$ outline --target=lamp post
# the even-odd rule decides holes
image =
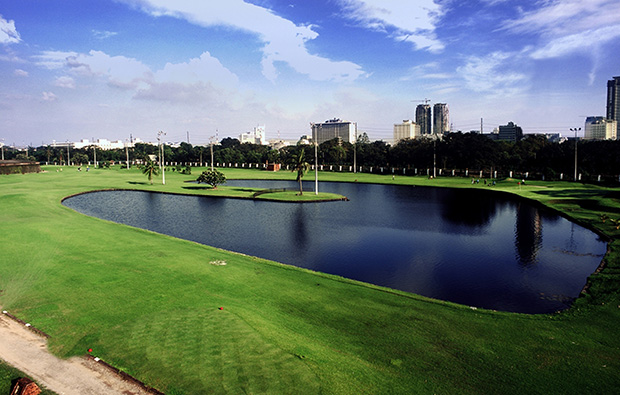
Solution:
[[[126,158],[126,165],[128,170],[130,168],[129,157],[128,149],[129,147],[129,140],[127,139],[125,139]]]
[[[574,131],[575,133],[575,149],[574,168],[574,179],[575,183],[577,181],[578,161],[577,142],[578,144],[577,132],[581,130],[580,126],[579,128],[570,128],[570,131]]]
[[[162,172],[162,184],[165,185],[165,170],[164,149],[164,145],[162,144],[161,143],[160,139],[162,135],[166,136],[166,132],[160,131],[158,133],[158,141],[160,144],[160,155],[161,153],[160,160],[160,165]]]
[[[356,174],[357,163],[356,154],[357,141],[358,137],[357,126],[357,121],[355,124],[355,132],[354,151],[354,174]]]
[[[70,158],[69,143],[67,139],[66,143],[67,141],[67,166],[70,166]]]

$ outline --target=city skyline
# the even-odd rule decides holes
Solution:
[[[4,79],[0,91],[0,141],[17,146],[87,138],[128,139],[130,135],[151,141],[163,129],[171,141],[184,141],[188,131],[194,144],[206,144],[213,135],[234,138],[258,125],[265,125],[266,139],[295,139],[310,132],[310,123],[338,117],[358,124],[359,133],[366,132],[372,140],[391,140],[394,122],[415,118],[415,107],[429,98],[429,104],[448,103],[453,130],[479,130],[482,117],[486,132],[513,120],[527,133],[569,133],[570,127],[583,126],[586,117],[606,115],[607,81],[620,74],[620,63],[612,54],[620,52],[620,4],[612,0],[527,2],[523,1],[483,0],[477,2],[346,0],[319,1],[233,0],[214,2],[150,0],[45,1],[25,0],[0,4],[0,72]]]

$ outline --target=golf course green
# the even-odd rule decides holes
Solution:
[[[92,347],[92,354],[167,394],[253,393],[328,394],[514,394],[529,393],[540,394],[615,393],[620,386],[620,229],[620,189],[566,182],[499,180],[495,186],[472,185],[469,179],[458,178],[394,177],[387,175],[319,172],[320,181],[358,182],[486,189],[491,193],[515,194],[548,206],[610,241],[602,269],[588,279],[587,291],[568,310],[554,314],[528,315],[475,309],[238,254],[82,215],[60,204],[64,197],[93,190],[126,189],[253,199],[254,190],[221,185],[216,189],[186,182],[196,179],[201,169],[193,169],[193,176],[166,171],[166,185],[157,176],[153,186],[138,169],[110,168],[78,172],[76,167],[43,166],[45,173],[0,176],[0,307],[50,335],[49,348],[61,357],[85,354]],[[239,169],[220,169],[228,179],[295,179],[295,173]],[[289,192],[256,196],[285,200],[342,198],[336,195]]]

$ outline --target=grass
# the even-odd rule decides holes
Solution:
[[[0,394],[10,394],[13,387],[16,381],[20,378],[28,376],[22,372],[6,364],[0,360]],[[51,391],[41,387],[41,395],[54,395],[55,393]]]
[[[500,180],[496,186],[472,185],[469,179],[409,177],[387,175],[320,173],[320,181],[340,181],[489,189],[519,195],[552,207],[611,240],[604,270],[591,276],[589,292],[568,311],[550,315],[513,314],[471,308],[271,262],[81,215],[59,204],[65,196],[91,190],[121,188],[240,197],[250,197],[254,189],[222,186],[213,191],[184,182],[197,177],[166,172],[166,185],[152,185],[136,169],[91,170],[88,174],[68,167],[61,172],[50,166],[47,173],[0,177],[0,239],[3,245],[0,261],[0,306],[51,335],[50,350],[63,357],[83,354],[92,347],[95,355],[167,394],[230,393],[441,393],[445,394],[516,393],[564,394],[577,393],[614,393],[620,385],[620,339],[615,335],[620,324],[619,232],[609,220],[602,222],[601,215],[620,218],[619,190],[571,183],[528,182],[520,187],[515,180]],[[228,178],[295,179],[292,172],[273,173],[243,169],[222,169]],[[226,261],[224,266],[209,264],[214,261]]]

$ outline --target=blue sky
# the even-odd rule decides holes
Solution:
[[[358,122],[358,130],[367,132],[371,139],[391,140],[393,124],[412,118],[419,100],[448,103],[453,130],[478,130],[483,117],[485,133],[512,120],[529,132],[557,132],[570,136],[568,128],[583,127],[584,116],[605,115],[606,81],[620,74],[620,3],[616,0],[476,0],[200,0],[0,0],[0,142],[19,146],[93,138],[126,139],[131,136],[154,142],[159,129],[166,132],[168,141],[185,141],[189,131],[191,144],[206,144],[211,136],[234,137],[259,125],[265,125],[267,138],[297,139],[310,131],[309,124],[336,117]]]

